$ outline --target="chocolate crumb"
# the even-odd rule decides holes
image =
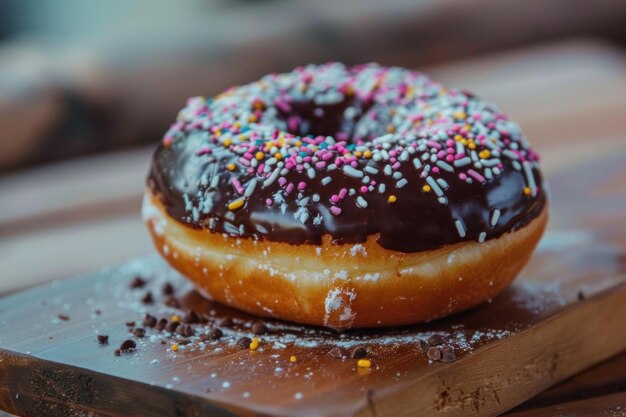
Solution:
[[[252,326],[251,331],[256,335],[261,335],[266,334],[268,330],[266,326],[261,322],[255,322]]]
[[[144,319],[143,321],[143,325],[146,327],[152,328],[156,326],[157,322],[157,321],[156,317],[149,315],[151,314],[146,314]]]
[[[154,303],[154,299],[151,291],[147,291],[143,298],[141,300],[142,303],[145,304],[152,304]]]
[[[419,345],[420,349],[425,350],[429,347],[428,343],[424,340],[423,339],[419,339]]]
[[[145,286],[146,282],[146,280],[139,276],[137,276],[131,281],[130,286],[133,289],[142,288]]]
[[[136,343],[132,340],[128,339],[121,343],[119,349],[122,352],[130,352],[136,349]]]
[[[175,297],[171,296],[165,300],[165,305],[170,307],[178,309],[181,308],[181,304],[179,300]]]
[[[167,282],[163,285],[162,290],[162,294],[165,295],[171,295],[174,293],[174,289],[171,283]]]
[[[116,349],[114,352],[115,357],[116,356],[120,356],[121,354],[121,353],[120,349]]]
[[[366,357],[368,352],[367,352],[366,348],[362,346],[358,346],[353,349],[350,353],[350,357],[353,359],[361,359]]]
[[[99,309],[97,309],[93,312],[97,315],[101,315],[102,313],[103,312]]]
[[[233,327],[234,323],[232,319],[233,318],[228,317],[223,319],[219,322],[220,327],[230,328]]]
[[[165,329],[169,332],[172,333],[174,333],[179,326],[181,324],[178,322],[170,322],[166,327]]]
[[[189,337],[194,336],[195,332],[192,327],[188,324],[185,324],[178,326],[175,333],[184,337]]]
[[[166,345],[168,343],[164,340],[162,340],[159,342],[163,345]]]
[[[240,349],[248,349],[252,341],[251,338],[247,337],[242,337],[237,341],[236,346]]]
[[[191,341],[186,339],[177,339],[176,342],[179,345],[187,345],[191,343]]]
[[[107,335],[98,335],[97,338],[98,343],[101,344],[108,344],[109,338],[109,336]]]
[[[62,314],[59,314],[58,316],[58,320],[59,319],[63,321],[69,321],[70,319],[70,317],[66,315]]]
[[[447,363],[448,362],[452,362],[456,360],[457,358],[453,347],[449,346],[445,346],[440,349],[441,355],[441,362]]]
[[[192,310],[188,310],[183,318],[183,321],[190,324],[196,324],[200,322],[200,319],[198,315]]]
[[[163,331],[166,327],[168,323],[167,319],[163,318],[162,318],[157,322],[156,326],[156,330],[159,331]]]
[[[581,301],[585,300],[586,297],[584,293],[582,292],[584,291],[579,291],[577,295],[579,301]]]
[[[127,321],[125,324],[127,325],[125,326],[132,327],[136,324],[135,323],[134,321]]]
[[[211,340],[218,340],[223,336],[223,332],[218,328],[214,328],[210,330],[206,336]]]
[[[142,338],[145,336],[145,329],[141,328],[136,328],[133,333],[135,337]]]
[[[442,345],[446,342],[445,341],[444,337],[438,334],[432,334],[428,339],[428,344],[431,346],[437,346]]]
[[[129,339],[129,340],[124,341],[120,346],[119,350],[122,352],[132,352],[136,350],[136,344],[134,341]]]
[[[336,359],[340,359],[345,357],[345,356],[343,352],[340,348],[337,347],[333,347],[328,353],[329,356]]]
[[[439,361],[441,358],[441,352],[440,348],[434,346],[429,348],[427,352],[427,356],[430,361]]]

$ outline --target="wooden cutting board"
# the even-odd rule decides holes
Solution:
[[[255,350],[237,348],[238,339],[253,336],[251,326],[257,320],[204,299],[184,280],[153,255],[85,278],[59,282],[0,299],[0,409],[24,416],[100,415],[105,416],[144,415],[148,416],[253,415],[299,416],[427,416],[498,415],[559,381],[626,349],[626,180],[626,155],[622,152],[592,158],[549,177],[552,190],[551,226],[532,261],[513,285],[490,303],[464,313],[425,325],[404,328],[344,333],[265,320],[269,332],[258,336],[260,346]],[[191,324],[196,336],[171,335],[141,324],[145,313],[171,321],[175,314],[183,319],[190,308],[207,324]],[[357,347],[363,347],[372,368],[359,368],[354,354]],[[128,338],[136,343],[136,350],[115,357],[114,351]],[[222,339],[202,341],[199,336],[217,326],[223,331]],[[431,348],[428,339],[435,334],[442,336],[443,346]],[[166,281],[174,285],[174,300],[161,292]],[[147,281],[142,288],[130,288],[138,275]],[[109,335],[109,344],[100,345],[96,335]],[[144,338],[130,332],[138,327],[146,328]],[[142,302],[148,291],[154,296],[152,305]],[[448,361],[435,360],[437,356],[444,349]]]

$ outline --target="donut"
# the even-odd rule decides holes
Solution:
[[[153,154],[143,205],[143,216],[158,251],[172,266],[195,283],[207,297],[252,314],[338,329],[405,325],[429,321],[474,307],[494,297],[510,283],[528,261],[547,224],[548,204],[537,155],[516,123],[494,107],[466,91],[446,87],[415,70],[369,64],[354,66],[329,63],[299,67],[288,73],[273,73],[249,84],[231,88],[212,98],[196,97],[189,99]]]

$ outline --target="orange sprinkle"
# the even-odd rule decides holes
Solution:
[[[231,163],[227,165],[227,169],[230,171],[234,171],[235,169],[235,164]]]
[[[281,153],[279,152],[277,152],[274,156],[277,160],[281,160],[283,157]]]
[[[255,158],[258,160],[259,160],[263,159],[264,155],[264,153],[260,151],[259,151],[255,154]]]
[[[524,187],[523,192],[523,193],[525,196],[529,196],[531,195],[531,191],[530,187]]]

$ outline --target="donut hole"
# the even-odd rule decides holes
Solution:
[[[278,109],[278,119],[285,123],[287,133],[299,136],[331,136],[339,140],[344,140],[353,144],[367,138],[355,137],[356,127],[363,116],[372,105],[356,98],[345,98],[341,101],[330,103],[317,103],[313,101],[295,101]]]

